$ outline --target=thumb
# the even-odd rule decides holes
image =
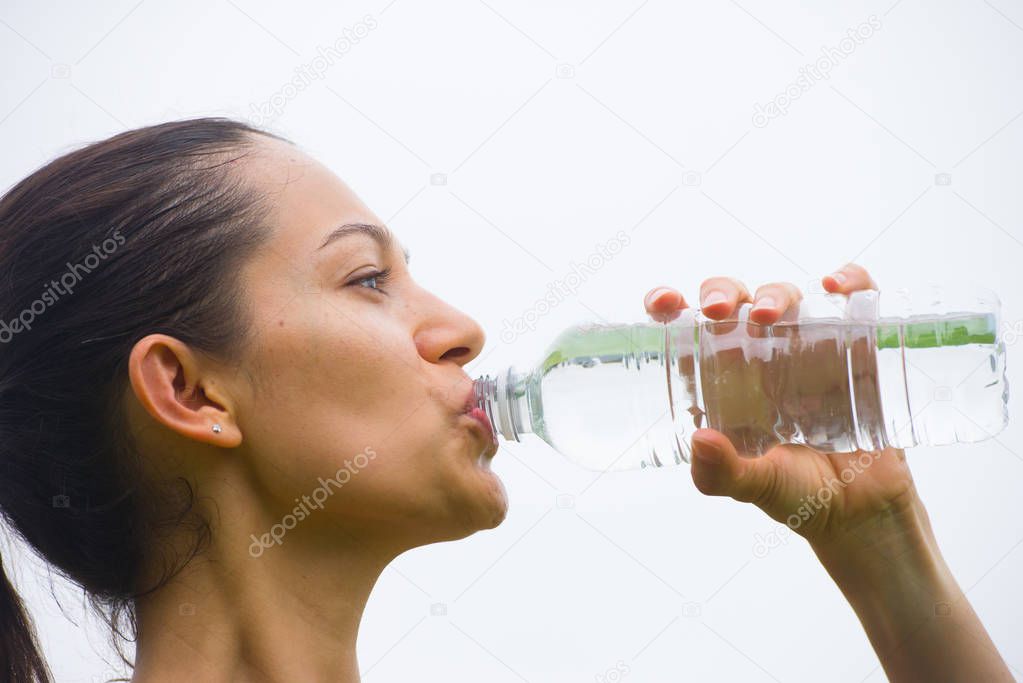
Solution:
[[[712,429],[704,428],[692,433],[692,476],[697,489],[706,495],[727,496],[743,502],[751,502],[761,507],[772,496],[776,478],[775,463],[767,457],[749,458],[740,456],[728,438],[720,432]]]

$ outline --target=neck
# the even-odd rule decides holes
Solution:
[[[167,584],[137,603],[138,635],[134,683],[155,683],[166,680],[249,681],[337,680],[350,683],[360,681],[356,656],[358,628],[368,597],[381,572],[396,554],[352,538],[350,543],[326,545],[311,535],[305,537],[296,530],[289,533],[283,545],[270,545],[257,557],[236,547],[212,547],[196,558]],[[248,538],[247,534],[220,531],[219,538]],[[324,546],[333,548],[325,555]]]

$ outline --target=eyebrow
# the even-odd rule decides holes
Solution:
[[[391,251],[396,244],[400,247],[406,263],[410,262],[410,254],[407,248],[399,244],[391,231],[385,227],[374,224],[358,223],[350,223],[339,226],[330,232],[322,244],[316,250],[321,250],[337,240],[353,235],[359,234],[368,236],[376,242],[383,251]]]

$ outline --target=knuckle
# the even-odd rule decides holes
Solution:
[[[724,292],[727,297],[732,298],[735,296],[736,292],[734,284],[730,278],[722,277],[713,277],[707,279],[701,284],[700,291],[700,297],[702,298],[712,291],[719,291]]]
[[[735,278],[726,276],[716,276],[705,279],[701,285],[700,292],[701,298],[709,292],[715,290],[723,291],[728,297],[742,301],[750,299],[749,292],[744,283]]]
[[[705,279],[701,285],[701,289],[706,289],[727,287],[731,285],[731,278],[724,276],[713,276]]]
[[[842,267],[842,271],[843,270],[850,274],[854,274],[858,276],[862,277],[867,275],[866,269],[862,266],[854,262],[849,262]]]
[[[779,295],[795,300],[802,299],[802,292],[796,285],[790,282],[772,282],[759,286],[755,293],[755,299],[763,295],[770,293],[776,296]]]
[[[780,482],[779,474],[776,467],[772,461],[764,461],[756,477],[752,476],[755,471],[751,468],[746,470],[738,483],[737,487],[740,496],[739,500],[751,503],[762,509],[770,508],[778,497],[778,489]]]
[[[851,262],[842,268],[853,277],[855,289],[876,289],[877,285],[867,269],[863,265]]]

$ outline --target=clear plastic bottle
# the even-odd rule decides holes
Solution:
[[[716,321],[688,308],[674,322],[576,326],[559,335],[536,368],[521,373],[513,369],[476,380],[477,405],[487,413],[496,433],[509,441],[531,432],[571,460],[596,471],[675,465],[690,461],[690,434],[699,427],[712,427],[727,435],[743,455],[756,456],[781,443],[805,444],[826,453],[981,441],[998,433],[1007,423],[1008,384],[1005,375],[1005,346],[999,335],[1000,304],[993,292],[979,288],[951,291],[932,286],[906,290],[866,290],[847,295],[809,292],[774,325],[757,324],[748,319],[751,304],[742,304],[728,321]]]

